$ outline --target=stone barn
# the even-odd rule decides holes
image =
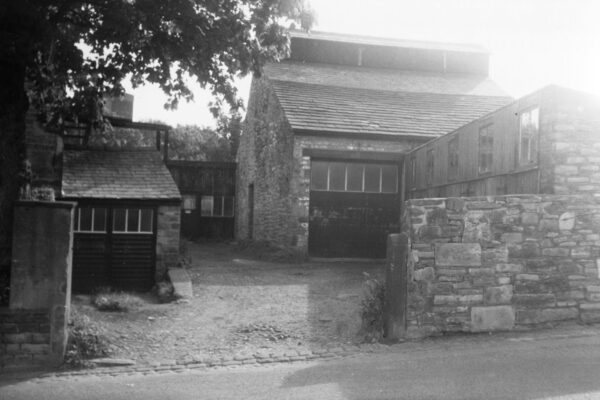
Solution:
[[[236,187],[236,236],[241,239],[265,240],[299,249],[315,257],[384,258],[387,234],[398,231],[405,176],[402,165],[407,151],[451,131],[512,101],[488,76],[489,55],[481,46],[410,41],[314,32],[291,32],[291,56],[282,62],[267,64],[262,75],[253,79],[244,129],[239,149]]]

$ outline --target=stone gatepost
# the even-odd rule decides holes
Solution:
[[[67,202],[20,201],[15,205],[14,220],[11,277],[10,309],[16,312],[32,310],[47,312],[50,323],[49,353],[46,358],[48,363],[56,366],[63,362],[68,336],[67,326],[69,315],[71,288],[74,208],[77,203]]]
[[[384,314],[384,336],[387,341],[397,341],[405,336],[406,330],[407,294],[409,241],[408,235],[404,233],[388,235],[387,249]]]

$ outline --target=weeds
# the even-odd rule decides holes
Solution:
[[[137,309],[143,304],[139,297],[128,293],[114,290],[110,288],[100,288],[92,297],[91,302],[99,311],[114,311],[125,312]]]
[[[370,276],[366,271],[364,274],[367,279],[364,284],[364,293],[361,305],[361,319],[362,323],[359,333],[362,338],[365,342],[380,342],[383,336],[383,316],[385,297],[385,286],[383,282]]]
[[[71,318],[69,324],[69,335],[67,349],[65,357],[65,364],[75,367],[86,367],[90,365],[87,360],[100,357],[106,357],[109,353],[109,346],[106,338],[101,334],[99,330],[92,322],[88,316],[80,314],[71,309]]]

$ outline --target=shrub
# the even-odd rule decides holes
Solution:
[[[365,342],[379,342],[383,337],[383,316],[385,297],[385,286],[383,282],[370,276],[366,271],[364,274],[367,278],[364,284],[364,292],[361,304],[361,327],[359,334]]]
[[[125,292],[115,291],[110,288],[101,288],[92,296],[92,303],[99,311],[113,311],[126,312],[140,307],[142,303],[139,297]]]
[[[69,324],[69,333],[67,349],[65,357],[65,364],[76,367],[84,367],[89,366],[87,360],[100,357],[106,357],[109,353],[109,347],[107,339],[102,335],[98,329],[92,322],[88,316],[80,314],[71,309],[71,318]]]

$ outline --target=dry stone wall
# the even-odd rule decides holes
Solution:
[[[404,218],[404,229],[411,239],[409,259],[407,337],[418,337],[453,331],[476,332],[519,329],[570,320],[586,323],[600,322],[600,201],[591,196],[523,195],[477,198],[456,198],[411,200],[406,203]]]

